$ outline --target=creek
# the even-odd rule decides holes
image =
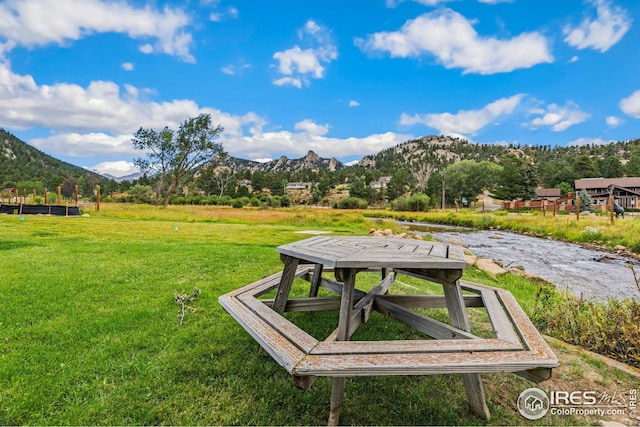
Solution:
[[[602,300],[612,297],[623,299],[632,297],[640,299],[640,293],[634,280],[633,271],[627,266],[632,262],[636,272],[640,275],[640,263],[632,258],[619,254],[584,247],[579,245],[497,230],[478,230],[461,227],[452,227],[435,224],[410,222],[399,222],[404,226],[419,234],[429,234],[439,241],[457,240],[463,243],[478,258],[488,258],[502,262],[507,269],[511,266],[523,266],[525,271],[555,284],[558,289],[566,289],[583,298],[593,298]]]

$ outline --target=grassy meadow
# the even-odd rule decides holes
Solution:
[[[140,205],[102,204],[100,213],[88,208],[89,218],[0,215],[0,425],[326,425],[329,408],[330,380],[322,377],[305,393],[294,387],[289,374],[266,354],[258,352],[258,345],[217,303],[218,296],[282,269],[276,246],[310,236],[297,233],[306,230],[326,230],[336,235],[365,235],[373,225],[360,212],[304,209],[272,210],[199,207],[170,207],[163,209]],[[488,423],[469,414],[461,378],[457,375],[442,376],[349,378],[341,418],[343,424],[378,425],[482,425]],[[594,424],[596,418],[549,415],[535,422],[522,418],[515,407],[518,394],[534,384],[510,374],[484,375],[492,425]],[[554,345],[563,363],[552,380],[575,387],[599,387],[610,392],[637,384],[638,378],[581,352]],[[528,313],[532,312],[538,285],[516,277],[491,278],[471,269],[465,278],[510,289]],[[361,331],[363,339],[383,331],[393,336],[407,333],[400,325],[372,315],[370,327]],[[189,293],[197,286],[201,291],[185,314],[183,326],[179,321],[180,308],[173,299],[176,293]],[[316,324],[319,329],[331,330],[335,325],[332,317],[297,314],[297,321]],[[407,289],[425,285],[406,279]],[[385,227],[398,227],[390,222]]]

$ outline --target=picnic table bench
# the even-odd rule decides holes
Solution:
[[[460,280],[466,264],[462,247],[419,240],[396,238],[317,236],[277,247],[284,265],[283,271],[221,296],[219,301],[225,310],[282,366],[292,375],[295,385],[306,390],[318,375],[332,377],[329,425],[338,425],[346,378],[351,376],[462,374],[471,413],[484,419],[490,418],[480,374],[491,372],[512,372],[538,383],[550,378],[552,369],[558,365],[557,358],[509,292]],[[351,341],[351,337],[358,327],[367,321],[374,310],[404,323],[434,339],[413,340]],[[323,341],[318,340],[283,317],[285,311],[310,311],[339,310],[338,327]],[[395,295],[388,293],[399,274],[438,283],[443,286],[444,295]],[[467,310],[471,307],[485,308],[495,336],[491,338],[481,338],[471,333]],[[356,274],[365,271],[381,271],[381,282],[367,292],[356,289]],[[416,308],[446,308],[449,315],[449,325],[411,310]],[[310,281],[309,297],[289,298],[295,277]],[[320,287],[338,296],[317,296]],[[274,289],[276,297],[269,299],[258,299]],[[335,281],[322,274],[334,273]]]

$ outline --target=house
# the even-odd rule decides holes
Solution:
[[[536,200],[542,200],[551,201],[558,200],[561,196],[561,190],[558,188],[537,188],[536,191],[537,196]]]
[[[621,178],[588,178],[576,180],[574,186],[575,190],[577,194],[584,190],[591,198],[594,205],[608,206],[610,196],[613,196],[616,202],[625,209],[640,207],[640,177],[625,177]]]
[[[373,189],[379,189],[386,188],[390,182],[392,178],[391,176],[382,176],[376,181],[371,182],[370,185]]]
[[[17,201],[18,196],[18,192],[17,188],[13,187],[8,187],[1,190],[0,189],[0,194],[1,200],[8,199],[9,202],[14,195],[15,195]]]
[[[311,187],[311,183],[307,182],[288,182],[285,187],[285,191],[288,190],[304,190]]]
[[[252,184],[252,182],[250,180],[246,179],[241,179],[243,180],[238,180],[236,184],[237,184],[238,188],[240,186],[250,187]]]

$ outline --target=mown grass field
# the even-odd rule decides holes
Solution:
[[[267,355],[258,353],[258,345],[217,303],[218,296],[282,269],[276,246],[310,236],[296,233],[312,229],[347,235],[366,234],[372,225],[360,213],[302,209],[272,210],[190,207],[159,209],[153,207],[103,204],[99,212],[89,211],[90,217],[0,216],[0,425],[324,425],[329,411],[330,379],[320,378],[307,393],[294,388],[289,374]],[[469,414],[461,377],[454,375],[422,377],[349,378],[341,420],[344,424],[377,425],[481,425],[487,423]],[[515,406],[518,393],[534,384],[510,374],[484,375],[492,425],[593,424],[595,418],[547,416],[533,423],[521,417]],[[638,379],[586,355],[556,347],[564,363],[553,380],[612,391],[629,389]],[[509,277],[496,281],[471,270],[467,278],[509,288],[527,311],[531,310],[537,286],[518,278]],[[180,326],[174,294],[192,291],[196,286],[201,290]],[[378,334],[376,327],[391,335],[406,333],[400,325],[372,316],[372,324],[361,334]],[[320,329],[332,330],[331,316],[313,319]],[[300,322],[311,322],[302,313]]]

